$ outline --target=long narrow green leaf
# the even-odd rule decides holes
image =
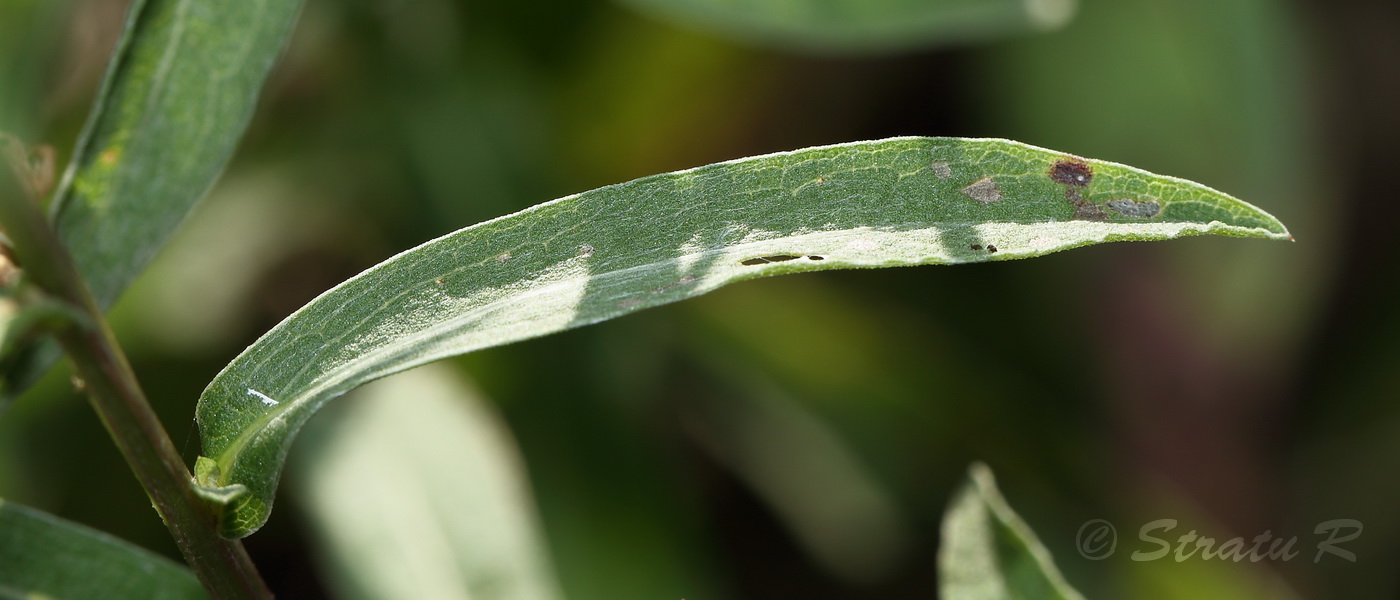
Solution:
[[[484,400],[448,368],[433,364],[367,386],[355,392],[357,398],[332,419],[311,425],[302,446],[293,455],[294,491],[306,507],[334,585],[342,598],[363,600],[413,598],[523,600],[554,600],[560,595],[550,572],[523,469],[507,428]]]
[[[51,218],[100,304],[107,307],[141,270],[221,173],[250,120],[264,81],[286,43],[302,1],[298,0],[261,0],[245,2],[214,0],[143,0],[133,4],[124,36],[110,64],[108,74],[53,204]]]
[[[968,482],[955,496],[944,518],[939,556],[940,597],[949,600],[1083,600],[1082,596],[1070,586],[1056,568],[1050,555],[1025,522],[1014,512],[998,490],[992,473],[985,465],[975,464],[970,470]]]
[[[194,600],[208,597],[195,576],[187,568],[115,537],[0,498],[0,600],[50,599],[55,600],[103,600],[125,598],[140,598],[144,600]]]
[[[1073,14],[1078,0],[652,0],[619,0],[641,11],[685,25],[691,25],[761,44],[818,52],[869,53],[897,51],[921,46],[971,41],[1032,30],[1053,28],[1064,24]]]
[[[101,307],[110,307],[129,283],[137,276],[221,173],[251,118],[262,85],[288,38],[302,0],[136,0],[130,9],[126,30],[111,60],[106,78],[51,206],[52,221]],[[5,375],[0,391],[10,396],[19,392],[50,366],[56,353],[51,348],[31,353],[20,370]]]
[[[1260,209],[1203,186],[1112,163],[1083,159],[1010,141],[945,138],[900,138],[831,146],[751,158],[640,179],[557,200],[452,233],[394,257],[327,292],[278,325],[228,365],[202,393],[197,411],[204,452],[195,469],[211,500],[225,504],[224,534],[243,537],[257,529],[268,515],[283,459],[297,430],[320,405],[362,383],[433,360],[594,323],[702,294],[725,284],[763,276],[832,269],[967,263],[1032,257],[1098,242],[1165,239],[1202,234],[1288,239],[1287,229]]]

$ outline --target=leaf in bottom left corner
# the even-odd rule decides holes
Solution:
[[[30,600],[39,598],[57,600],[92,600],[120,598],[138,598],[154,600],[206,600],[208,596],[192,572],[180,564],[130,543],[107,534],[22,505],[0,499],[0,600]]]

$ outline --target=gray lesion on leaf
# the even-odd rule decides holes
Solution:
[[[953,172],[949,163],[944,161],[937,161],[930,164],[930,168],[938,179],[947,179],[953,176]]]
[[[498,263],[503,264],[511,260],[512,256],[511,252],[506,251],[500,254],[495,257],[495,259]]]
[[[1139,201],[1131,198],[1120,198],[1111,200],[1105,203],[1107,207],[1119,213],[1124,216],[1132,218],[1150,218],[1158,215],[1161,211],[1161,204],[1154,200]]]
[[[991,177],[984,177],[965,187],[961,190],[963,194],[982,204],[989,204],[998,202],[1002,199],[1002,195],[1001,191]]]

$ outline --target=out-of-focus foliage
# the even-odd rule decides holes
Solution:
[[[1030,529],[1011,508],[997,488],[991,471],[979,462],[970,469],[968,480],[953,498],[943,522],[939,562],[940,587],[941,597],[970,600],[1009,600],[1013,599],[1082,600],[1082,596],[1070,587],[1056,568],[1048,552]]]
[[[496,401],[518,441],[566,598],[928,598],[935,592],[936,523],[970,461],[985,460],[1071,582],[1089,598],[1393,598],[1400,539],[1397,497],[1400,289],[1391,227],[1400,216],[1387,176],[1397,162],[1400,6],[1386,0],[1084,0],[1071,23],[1053,32],[888,58],[799,58],[641,16],[611,2],[563,0],[529,3],[352,0],[310,3],[238,157],[209,200],[113,312],[116,329],[178,443],[186,439],[195,398],[225,363],[293,310],[339,281],[424,240],[565,194],[657,173],[791,148],[902,135],[1004,137],[1188,177],[1266,208],[1292,227],[1296,244],[1253,244],[1214,238],[1094,248],[1028,261],[940,269],[835,272],[748,282],[682,304],[455,360]],[[57,372],[0,418],[0,494],[173,554],[167,535],[91,415]],[[99,78],[120,17],[106,2],[0,2],[0,22],[45,40],[0,57],[31,72],[26,88],[0,88],[32,99],[1,119],[29,142],[71,147]],[[739,459],[714,453],[706,435],[795,427],[766,410],[739,424],[698,410],[781,397],[801,424],[847,457],[842,472],[881,499],[829,517],[749,480],[761,465],[787,466],[798,483],[821,482],[821,463],[787,446],[756,446]],[[1141,525],[1164,516],[1181,521],[1171,535],[1299,537],[1300,555],[1290,561],[1131,561]],[[280,511],[247,543],[283,597],[327,597],[306,558],[297,511]],[[850,558],[820,549],[819,535],[859,522],[893,522],[905,535],[888,553]],[[1317,523],[1341,516],[1363,521],[1356,562],[1313,553]],[[1079,557],[1074,534],[1090,518],[1117,525],[1119,553],[1099,562]],[[40,5],[53,12],[35,24],[10,11]]]
[[[620,0],[626,4],[685,25],[714,30],[759,44],[799,49],[817,53],[836,54],[888,52],[983,40],[1053,28],[1063,25],[1073,14],[1077,0],[672,0]]]
[[[301,5],[300,0],[275,0],[252,3],[230,3],[206,0],[135,0],[84,131],[79,137],[69,170],[56,193],[51,210],[53,222],[99,305],[108,308],[129,282],[137,275],[221,173],[252,117],[263,83],[285,44]]]
[[[550,571],[519,458],[504,423],[466,383],[444,366],[431,365],[364,387],[342,412],[333,411],[309,427],[293,468],[293,486],[311,523],[334,588],[345,598],[364,600],[410,598],[544,600],[560,598]]]
[[[265,78],[284,47],[302,1],[280,0],[251,3],[198,0],[136,0],[129,10],[126,28],[111,58],[109,69],[51,204],[52,222],[100,308],[109,308],[124,289],[140,273],[223,170],[251,118]],[[55,347],[38,345],[0,376],[0,404],[32,384],[56,359]]]
[[[98,531],[25,507],[0,499],[0,597],[9,600],[47,599],[60,600],[96,600],[102,598],[140,598],[154,600],[198,600],[208,597],[199,582],[189,570],[170,560]]]

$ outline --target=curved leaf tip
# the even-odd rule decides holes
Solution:
[[[1201,185],[1113,163],[1090,160],[1002,139],[897,138],[814,148],[743,159],[639,179],[560,199],[454,232],[393,257],[323,294],[275,327],[231,362],[203,392],[196,412],[206,458],[199,483],[226,508],[225,531],[230,536],[245,536],[265,522],[288,447],[299,428],[321,404],[367,381],[445,357],[561,331],[699,295],[732,282],[777,274],[834,269],[981,262],[1032,257],[1098,242],[1165,239],[1203,234],[1290,239],[1282,224],[1258,208]]]

